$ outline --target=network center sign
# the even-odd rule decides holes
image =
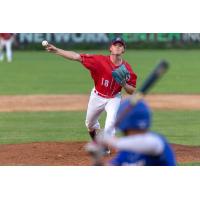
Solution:
[[[23,44],[36,43],[40,43],[44,40],[46,40],[53,43],[68,43],[72,44],[89,43],[89,44],[94,43],[105,44],[109,43],[112,38],[117,36],[121,36],[126,42],[127,43],[158,43],[156,42],[163,43],[172,43],[176,42],[181,43],[196,43],[200,42],[200,34],[198,33],[117,33],[65,33],[21,33],[17,34],[17,39],[19,43]]]

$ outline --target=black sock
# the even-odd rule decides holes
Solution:
[[[96,134],[96,130],[92,130],[94,131],[89,131],[89,134],[93,141],[95,141]]]

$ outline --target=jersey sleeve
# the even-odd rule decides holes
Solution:
[[[97,69],[99,62],[99,56],[97,55],[84,54],[80,54],[81,58],[81,62],[83,65],[85,67],[90,70],[91,70],[95,71],[93,70]]]
[[[136,88],[137,80],[137,76],[133,71],[130,65],[128,64],[126,65],[128,72],[129,70],[130,76],[130,77],[128,81],[127,82],[128,84]]]
[[[156,135],[152,134],[145,134],[143,135],[137,135],[130,137],[125,137],[121,138],[114,144],[116,149],[126,151],[130,151],[140,153],[147,155],[151,155],[154,156],[159,155],[163,152],[164,148],[164,144],[162,139]]]

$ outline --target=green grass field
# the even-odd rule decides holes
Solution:
[[[0,113],[0,139],[1,143],[25,143],[35,141],[35,142],[42,141],[88,141],[89,139],[84,123],[85,117],[85,113],[83,112],[21,112],[15,113]],[[200,128],[199,120],[200,116],[200,111],[155,111],[154,114],[154,120],[152,130],[162,133],[173,143],[189,145],[200,145],[200,136],[199,132]],[[101,124],[103,125],[105,117],[105,113],[101,118]]]
[[[52,94],[75,93],[89,93],[92,87],[93,83],[88,72],[80,63],[76,62],[68,61],[64,59],[46,52],[41,51],[37,52],[15,52],[14,57],[14,62],[10,64],[5,62],[0,64],[0,95],[11,94]],[[199,60],[200,50],[128,50],[124,56],[125,59],[132,65],[133,69],[138,75],[138,87],[141,83],[141,82],[152,69],[157,61],[163,58],[168,60],[171,64],[171,68],[167,75],[163,79],[152,91],[154,93],[200,93],[199,87],[200,83],[199,75],[200,71],[200,58]],[[84,51],[87,53],[108,54],[108,51]]]

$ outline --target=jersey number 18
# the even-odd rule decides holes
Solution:
[[[102,78],[102,85],[106,87],[108,87],[109,83],[109,80],[104,80],[104,78]]]

